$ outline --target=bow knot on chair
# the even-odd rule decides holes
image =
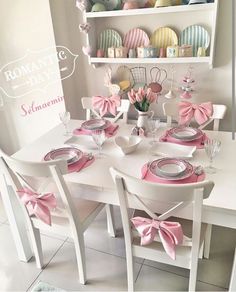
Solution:
[[[213,112],[213,106],[211,102],[208,102],[200,104],[193,104],[189,102],[179,102],[179,124],[181,125],[188,124],[191,120],[194,116],[194,118],[199,125],[201,125],[208,121],[211,116],[212,116]]]
[[[164,221],[160,221],[143,217],[135,217],[131,219],[134,226],[137,230],[141,237],[141,245],[145,245],[149,244],[154,241],[156,234],[158,233],[161,241],[166,252],[174,261],[175,257],[175,247],[183,242],[183,231],[180,223],[176,222]]]
[[[114,116],[116,115],[117,107],[119,107],[121,103],[121,100],[119,95],[113,95],[109,97],[97,96],[92,97],[92,104],[95,109],[98,109],[101,116],[101,117],[105,115],[106,113],[110,113]]]
[[[51,217],[50,210],[53,210],[57,205],[55,195],[52,193],[39,194],[30,190],[31,189],[25,188],[17,191],[19,195],[22,202],[23,202],[27,209],[30,216],[34,215],[45,223],[49,225],[51,225]]]

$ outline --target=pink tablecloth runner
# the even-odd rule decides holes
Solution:
[[[178,180],[167,180],[163,178],[158,177],[152,174],[147,168],[147,164],[144,164],[141,170],[141,178],[147,181],[160,183],[167,184],[182,184],[199,182],[204,180],[205,179],[205,175],[204,171],[201,175],[197,175],[194,173],[189,177],[184,179]],[[142,177],[145,176],[144,178]]]
[[[204,148],[204,143],[208,138],[205,133],[204,133],[202,137],[193,141],[185,142],[187,141],[182,141],[173,137],[169,135],[169,132],[168,129],[164,135],[160,137],[159,141],[164,142],[176,143],[177,144],[189,146],[195,146],[199,149]]]
[[[68,166],[68,172],[78,172],[92,164],[95,160],[94,156],[92,159],[88,160],[87,156],[84,155],[79,161],[72,164]]]
[[[105,134],[107,138],[111,137],[115,135],[119,127],[119,125],[113,124],[112,124],[107,128],[105,130]],[[73,131],[74,136],[75,135],[91,135],[92,131],[91,130],[87,130],[80,128],[78,128]]]

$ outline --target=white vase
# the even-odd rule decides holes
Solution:
[[[148,128],[148,119],[153,117],[154,113],[153,111],[149,111],[145,112],[139,111],[137,109],[138,114],[137,127],[142,128],[147,130]]]

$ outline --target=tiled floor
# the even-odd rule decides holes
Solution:
[[[110,238],[106,231],[106,218],[104,212],[99,215],[95,221],[86,232],[85,240],[86,246],[87,275],[88,281],[87,285],[80,285],[78,282],[76,261],[74,248],[72,242],[66,238],[58,237],[51,237],[46,234],[42,235],[42,239],[44,251],[45,267],[42,271],[36,268],[34,259],[28,263],[19,262],[7,220],[1,201],[0,202],[0,291],[30,291],[33,286],[40,280],[65,290],[70,291],[80,291],[84,290],[97,291],[127,291],[126,270],[124,244],[118,207],[115,209],[117,218],[118,238]],[[199,291],[223,291],[227,290],[232,263],[234,247],[236,240],[236,231],[217,227],[214,227],[213,231],[211,251],[211,258],[208,260],[199,260],[199,267],[197,289]],[[159,264],[149,261],[137,259],[135,264],[136,280],[135,287],[137,291],[186,291],[188,287],[188,272],[187,270]]]

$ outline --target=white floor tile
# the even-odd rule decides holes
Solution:
[[[140,272],[139,276],[135,284],[135,290],[138,291],[188,291],[188,278],[183,277],[175,274],[164,271],[151,267],[143,265]],[[200,282],[197,283],[196,291],[225,291],[224,289],[211,285]]]
[[[110,255],[90,249],[86,248],[87,279],[88,279],[86,286],[79,284],[77,267],[74,246],[70,243],[65,243],[43,272],[42,272],[37,280],[43,281],[62,289],[79,291],[83,290],[96,291],[123,291],[127,290],[126,265],[126,261],[120,257]],[[135,264],[135,268],[136,276],[141,267],[141,264]]]
[[[0,290],[3,291],[26,291],[26,290],[36,278],[40,274],[41,270],[36,267],[34,259],[33,259],[28,263],[20,262],[18,259],[17,254],[9,226],[2,224],[0,227]],[[47,264],[51,259],[62,243],[61,241],[54,239],[48,237],[42,236],[42,241],[44,253],[44,263]]]
[[[114,238],[109,235],[107,229],[107,225],[106,214],[105,209],[98,215],[93,223],[88,228],[85,233],[85,245],[90,248],[107,253],[113,255],[119,256],[125,258],[125,245],[122,226],[119,208],[114,206],[114,210],[116,229],[116,237]],[[143,259],[136,258],[134,262],[142,263]],[[73,240],[69,238],[68,242],[73,242]]]
[[[216,226],[213,226],[213,231],[212,235],[211,248],[210,259],[199,260],[198,273],[198,280],[204,282],[215,285],[221,287],[228,288],[229,284],[233,258],[236,241],[236,231],[232,229],[225,228]],[[143,265],[148,265],[159,269],[177,274],[186,277],[190,274],[188,270],[151,261],[145,260]]]

